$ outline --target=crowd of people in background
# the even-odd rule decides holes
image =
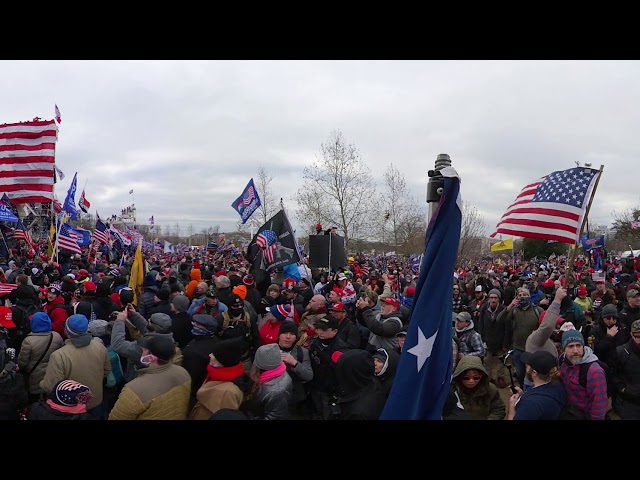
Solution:
[[[121,420],[152,419],[178,420],[243,419],[285,420],[378,419],[391,390],[413,310],[420,265],[418,258],[353,254],[344,266],[333,270],[311,269],[303,261],[293,275],[277,271],[257,283],[244,256],[190,250],[180,253],[145,252],[147,267],[139,296],[130,285],[133,258],[116,263],[83,255],[60,255],[56,261],[44,254],[0,258],[0,352],[0,419]],[[613,258],[597,273],[580,257],[570,268],[566,257],[499,264],[487,260],[469,264],[441,277],[443,282],[452,282],[452,373],[449,397],[443,410],[443,419],[515,420],[524,419],[640,419],[640,291],[637,262]]]

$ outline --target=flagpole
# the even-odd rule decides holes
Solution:
[[[581,238],[583,234],[584,229],[595,194],[601,177],[605,166],[601,165],[599,170],[600,174],[596,180],[588,203],[586,208],[584,217],[577,238]],[[572,248],[567,269],[565,273],[565,285],[567,285],[575,260],[577,249],[577,245],[574,244],[573,248]]]
[[[59,217],[56,213],[55,218],[56,239],[54,246],[54,254],[56,261],[56,263],[59,263],[58,249],[59,235]]]
[[[7,252],[7,257],[9,258],[11,257],[10,253],[11,253],[9,248],[6,242],[6,241],[5,237],[4,232],[0,232],[1,236],[2,234],[3,241],[5,245]]]

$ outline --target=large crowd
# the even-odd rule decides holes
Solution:
[[[412,258],[352,254],[345,265],[328,272],[299,263],[294,273],[273,272],[257,283],[243,255],[197,249],[178,253],[144,252],[146,268],[140,291],[132,283],[133,256],[125,261],[109,263],[106,256],[60,252],[55,260],[46,255],[11,251],[10,258],[0,258],[0,419],[120,420],[151,419],[180,420],[236,419],[241,420],[275,419],[320,420],[378,419],[391,390],[412,314],[420,265]],[[640,419],[640,294],[638,261],[612,258],[597,273],[582,257],[571,265],[565,257],[548,260],[467,263],[441,279],[453,283],[452,312],[452,379],[442,419],[518,420],[523,419]]]

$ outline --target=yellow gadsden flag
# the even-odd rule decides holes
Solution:
[[[141,242],[138,244],[133,264],[131,270],[129,285],[129,287],[133,289],[134,293],[134,305],[137,305],[138,300],[142,292],[142,287],[144,279],[144,261],[141,250]]]
[[[506,250],[512,250],[513,248],[513,239],[506,239],[508,240],[501,241],[491,246],[491,251],[494,252]]]

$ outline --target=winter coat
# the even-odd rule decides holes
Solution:
[[[531,388],[524,392],[515,407],[515,415],[513,420],[557,420],[562,410],[566,403],[566,393],[563,384],[559,379],[554,381]]]
[[[201,276],[201,270],[195,268],[190,271],[190,281],[185,288],[185,294],[189,299],[193,299],[198,283],[204,282]]]
[[[157,290],[158,290],[156,286],[151,286],[147,287],[144,287],[144,291],[138,299],[137,311],[147,320],[150,316],[150,311],[153,307],[155,303],[155,297]]]
[[[635,344],[632,338],[625,344],[617,347],[613,371],[612,380],[613,386],[618,396],[627,401],[640,406],[640,348]]]
[[[335,363],[330,356],[337,351],[344,352],[350,350],[349,346],[341,339],[337,335],[331,339],[324,341],[317,337],[312,339],[309,349],[310,359],[313,371],[313,377],[309,385],[318,392],[331,393],[336,389],[335,368]]]
[[[50,316],[52,323],[52,329],[58,333],[62,338],[64,335],[65,322],[69,315],[66,308],[61,307],[57,307],[57,305],[65,305],[65,301],[63,297],[59,295],[53,301],[46,303],[43,310]]]
[[[607,385],[605,373],[601,366],[595,362],[598,358],[589,346],[584,346],[584,354],[579,364],[573,365],[566,359],[562,359],[560,365],[560,370],[561,380],[567,394],[567,403],[577,406],[581,410],[585,412],[590,419],[595,420],[604,420],[608,408]],[[586,387],[582,387],[579,382],[579,377],[580,365],[584,363],[595,363],[589,367],[587,374],[587,382]]]
[[[210,362],[209,353],[211,353],[213,345],[220,341],[220,338],[212,334],[211,336],[205,335],[196,335],[193,338],[182,351],[183,357],[183,366],[187,371],[191,377],[191,400],[190,409],[195,403],[197,391],[204,382],[207,375],[207,366]]]
[[[386,355],[386,359],[380,373],[375,376],[376,380],[380,383],[381,390],[386,397],[389,394],[394,381],[399,361],[399,353],[395,350],[378,349],[378,351],[382,350]]]
[[[108,351],[100,340],[91,338],[91,334],[84,334],[89,337],[82,336],[86,339],[85,344],[78,347],[74,342],[75,338],[65,340],[65,344],[50,355],[49,362],[43,380],[39,383],[40,387],[45,393],[49,394],[58,382],[65,379],[71,379],[88,386],[94,396],[87,406],[88,411],[101,404],[103,397],[103,386],[104,380],[111,371],[111,364]]]
[[[362,311],[363,322],[370,332],[368,343],[376,348],[383,348],[391,350],[398,346],[398,341],[396,334],[402,329],[403,325],[399,312],[394,312],[383,316],[381,312],[376,312],[370,308],[364,308]]]
[[[113,324],[112,328],[110,345],[112,350],[120,356],[120,358],[126,360],[126,365],[124,373],[124,382],[132,381],[138,375],[140,371],[147,368],[139,362],[144,349],[139,345],[138,341],[130,341],[126,340],[126,325],[124,321],[116,320]],[[175,341],[172,333],[162,333],[150,332],[146,325],[146,320],[140,315],[136,313],[130,315],[130,319],[134,325],[143,336],[143,338],[156,335],[167,337],[174,341],[176,348],[176,353],[172,359],[171,363],[180,365],[183,359],[181,350]]]
[[[203,384],[198,390],[196,396],[197,402],[192,409],[188,417],[189,420],[208,420],[212,414],[221,409],[232,409],[239,410],[243,402],[245,393],[248,389],[250,385],[250,381],[247,375],[244,374],[239,377],[231,381],[209,381]]]
[[[148,368],[141,370],[136,378],[125,385],[108,417],[109,420],[186,420],[187,416],[191,384],[190,374],[183,368],[172,363]]]
[[[79,414],[64,412],[54,409],[48,404],[46,399],[42,400],[39,400],[28,407],[26,416],[28,420],[98,420],[96,417],[87,412]]]
[[[557,302],[553,302],[549,307],[544,314],[543,319],[537,329],[532,332],[527,338],[525,344],[525,351],[531,353],[543,350],[549,352],[556,358],[558,357],[558,352],[554,342],[550,339],[556,327],[556,324],[559,317],[559,305]]]
[[[503,420],[506,413],[506,406],[500,395],[498,388],[489,381],[489,376],[479,357],[469,356],[463,356],[460,360],[453,374],[451,386],[452,391],[457,392],[461,403],[466,411],[470,413],[474,418],[481,420]],[[482,378],[473,389],[469,389],[464,386],[462,382],[465,372],[471,369],[482,372]]]
[[[338,419],[343,420],[378,420],[386,401],[386,396],[380,383],[376,380],[374,372],[373,359],[369,353],[360,349],[354,349],[346,352],[340,356],[336,364],[337,402],[340,412]]]
[[[249,418],[255,420],[286,420],[290,419],[290,412],[289,407],[290,401],[293,391],[293,386],[292,379],[285,370],[282,374],[263,383],[258,391],[253,396],[246,401],[242,408]]]
[[[17,361],[19,367],[23,374],[27,371],[29,382],[28,390],[30,394],[40,394],[45,393],[39,384],[43,379],[52,353],[60,348],[64,345],[64,340],[57,332],[53,331],[46,332],[30,333],[23,342]],[[34,371],[33,368],[42,356],[42,359]],[[51,343],[48,349],[49,339],[51,336]]]
[[[616,359],[616,348],[627,343],[631,338],[630,330],[625,323],[617,321],[615,325],[618,327],[618,333],[613,337],[607,334],[607,328],[602,318],[599,318],[597,324],[590,330],[590,334],[594,337],[592,346],[595,355],[609,366],[612,367]]]
[[[477,327],[482,339],[487,344],[487,350],[493,352],[497,352],[503,349],[507,349],[508,345],[506,339],[506,328],[504,322],[498,319],[501,312],[507,308],[503,304],[498,304],[495,312],[491,312],[487,301],[479,310],[478,323]]]
[[[296,404],[307,398],[306,388],[305,384],[313,378],[313,370],[312,368],[308,349],[298,345],[294,345],[290,352],[285,352],[291,354],[299,362],[294,366],[287,365],[286,369],[292,380],[293,384],[293,388],[291,400],[292,404]],[[298,359],[302,357],[302,361]]]

